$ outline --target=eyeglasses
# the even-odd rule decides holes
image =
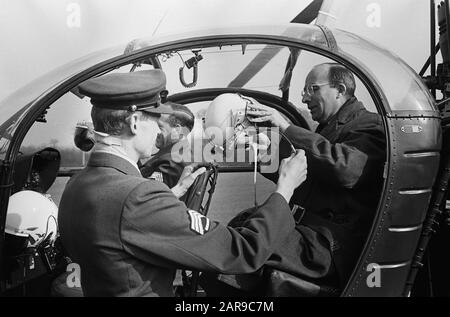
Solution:
[[[321,86],[329,85],[332,84],[328,82],[326,83],[316,84],[312,84],[305,86],[301,94],[303,98],[306,95],[311,96],[315,94],[315,92],[319,90]]]

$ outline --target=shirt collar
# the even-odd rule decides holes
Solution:
[[[127,175],[132,175],[138,177],[142,177],[141,173],[133,166],[130,161],[120,156],[113,154],[105,152],[99,151],[94,151],[91,155],[88,162],[87,166],[104,167],[110,167],[115,169]]]
[[[121,139],[111,135],[95,133],[96,142],[92,152],[105,153],[117,156],[122,158],[126,160],[133,165],[138,172],[140,173],[137,163],[132,160],[126,153],[122,146]]]

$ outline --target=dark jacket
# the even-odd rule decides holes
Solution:
[[[161,150],[153,156],[145,163],[140,168],[141,173],[143,177],[148,178],[153,178],[159,180],[163,182],[170,188],[174,187],[177,183],[182,173],[184,168],[187,164],[182,161],[175,161],[173,157],[171,152],[172,146],[166,148]]]
[[[166,185],[160,182],[143,178],[135,167],[123,158],[107,153],[93,152],[87,167],[70,179],[62,195],[58,219],[62,242],[69,255],[81,268],[81,283],[85,296],[173,296],[172,286],[176,268],[185,267],[208,272],[245,273],[255,271],[264,264],[274,249],[281,248],[281,242],[293,228],[295,224],[288,205],[282,196],[275,193],[246,220],[245,226],[233,229],[222,225],[186,208],[172,193]]]
[[[383,170],[386,157],[386,146],[385,135],[381,117],[377,114],[368,112],[356,98],[349,99],[326,125],[318,127],[316,133],[292,125],[284,132],[296,148],[304,149],[307,157],[308,169],[307,181],[300,186],[295,192],[292,201],[305,208],[306,212],[300,224],[321,233],[328,240],[335,264],[342,284],[347,280],[361,251],[372,222],[380,196],[383,179]]]

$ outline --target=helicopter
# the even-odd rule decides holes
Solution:
[[[140,69],[162,69],[167,75],[167,100],[185,105],[201,117],[209,103],[221,94],[230,93],[247,96],[279,111],[293,124],[310,129],[315,128],[309,114],[296,106],[302,84],[306,75],[304,70],[322,62],[336,62],[348,68],[357,77],[358,95],[369,111],[382,115],[387,143],[381,197],[362,252],[344,289],[340,290],[340,297],[450,295],[443,282],[448,276],[441,254],[449,233],[446,201],[450,176],[450,159],[447,150],[449,123],[446,110],[449,106],[450,33],[445,30],[450,20],[449,0],[443,1],[435,12],[435,2],[430,0],[430,22],[433,30],[437,19],[441,30],[439,44],[434,43],[435,35],[431,35],[430,58],[418,74],[396,55],[355,34],[330,27],[317,21],[315,25],[309,24],[316,18],[326,2],[314,1],[289,24],[223,27],[218,27],[135,40],[126,44],[96,52],[67,64],[32,82],[0,103],[0,231],[5,232],[0,237],[0,291],[4,294],[30,294],[40,292],[70,264],[57,240],[48,239],[37,246],[21,248],[20,252],[11,254],[6,225],[10,197],[24,190],[38,191],[44,194],[52,193],[54,204],[58,204],[57,191],[64,187],[65,182],[85,165],[87,157],[72,144],[73,130],[77,122],[89,118],[90,105],[76,87],[90,78],[113,72],[128,72]],[[188,202],[205,213],[214,209],[214,199],[220,191],[228,190],[220,181],[223,174],[232,179],[253,173],[252,163],[221,162],[195,183]],[[443,62],[436,66],[436,55],[440,50]],[[368,283],[379,272],[380,283]],[[442,100],[436,100],[436,90],[442,91]],[[197,291],[195,287],[188,294],[195,297]],[[430,76],[423,76],[429,66],[431,70]],[[195,272],[189,283],[195,284]]]

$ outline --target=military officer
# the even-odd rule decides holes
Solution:
[[[157,120],[161,114],[170,114],[174,111],[160,103],[160,92],[165,88],[165,74],[160,70],[148,70],[129,73],[113,73],[87,80],[79,86],[80,92],[91,98],[92,108],[91,115],[96,133],[102,137],[97,139],[86,167],[70,179],[62,195],[58,218],[62,242],[69,255],[81,267],[81,283],[85,296],[173,296],[172,286],[176,268],[187,268],[203,271],[227,273],[248,273],[258,270],[293,229],[295,224],[288,203],[295,188],[306,179],[306,159],[302,150],[282,161],[276,191],[240,225],[232,229],[187,208],[177,197],[185,192],[202,170],[186,173],[175,186],[177,195],[163,183],[142,177],[136,163],[140,159],[150,156],[158,131]]]

